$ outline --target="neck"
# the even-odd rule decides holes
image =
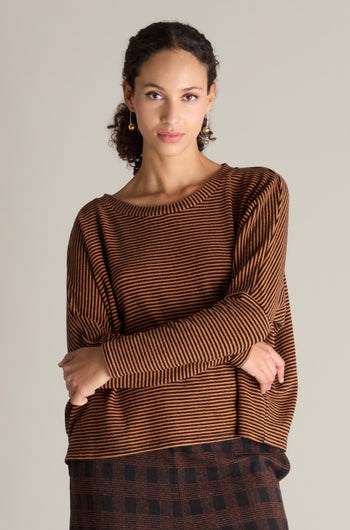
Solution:
[[[143,156],[142,166],[135,176],[135,186],[140,194],[160,194],[170,197],[187,187],[199,185],[207,178],[218,170],[220,165],[210,160],[203,155],[197,149],[193,152],[185,152],[178,156],[172,156],[162,157],[155,153],[148,153],[145,149]]]

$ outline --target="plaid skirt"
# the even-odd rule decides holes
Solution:
[[[291,466],[284,450],[244,438],[236,438],[228,441],[209,443],[158,450],[120,457],[89,460],[69,461],[71,515],[70,530],[114,530],[121,529],[144,530],[217,530],[287,530],[288,526],[278,481],[286,476]]]

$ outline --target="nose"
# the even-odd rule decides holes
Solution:
[[[167,100],[162,107],[162,113],[161,118],[162,122],[169,125],[173,125],[178,123],[180,117],[179,113],[179,109],[177,103],[169,100]]]

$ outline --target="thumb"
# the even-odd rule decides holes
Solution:
[[[59,367],[63,367],[63,365],[70,361],[72,356],[71,357],[71,353],[67,353],[64,357],[58,364]]]

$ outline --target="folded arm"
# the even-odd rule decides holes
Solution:
[[[253,345],[264,340],[274,325],[281,322],[283,297],[282,292],[286,252],[289,196],[286,182],[274,172],[273,178],[265,179],[246,204],[238,223],[232,265],[232,278],[225,297],[213,305],[184,318],[167,322],[163,325],[126,335],[112,330],[105,297],[99,281],[99,274],[93,267],[78,217],[74,224],[68,248],[67,277],[67,334],[68,352],[87,346],[100,345],[109,374],[113,379],[128,380],[148,374],[168,373],[196,364],[214,365],[220,362],[230,361],[237,367],[242,367],[249,355]]]
[[[286,251],[289,195],[286,183],[279,175],[275,174],[275,178],[268,182],[265,187],[248,206],[241,221],[237,240],[235,244],[231,284],[225,297],[212,306],[196,312],[185,318],[167,322],[160,326],[143,331],[139,331],[104,342],[102,348],[109,371],[114,378],[128,375],[169,369],[192,363],[216,361],[218,359],[229,358],[236,367],[241,367],[245,362],[253,345],[264,340],[271,330],[282,295]]]

